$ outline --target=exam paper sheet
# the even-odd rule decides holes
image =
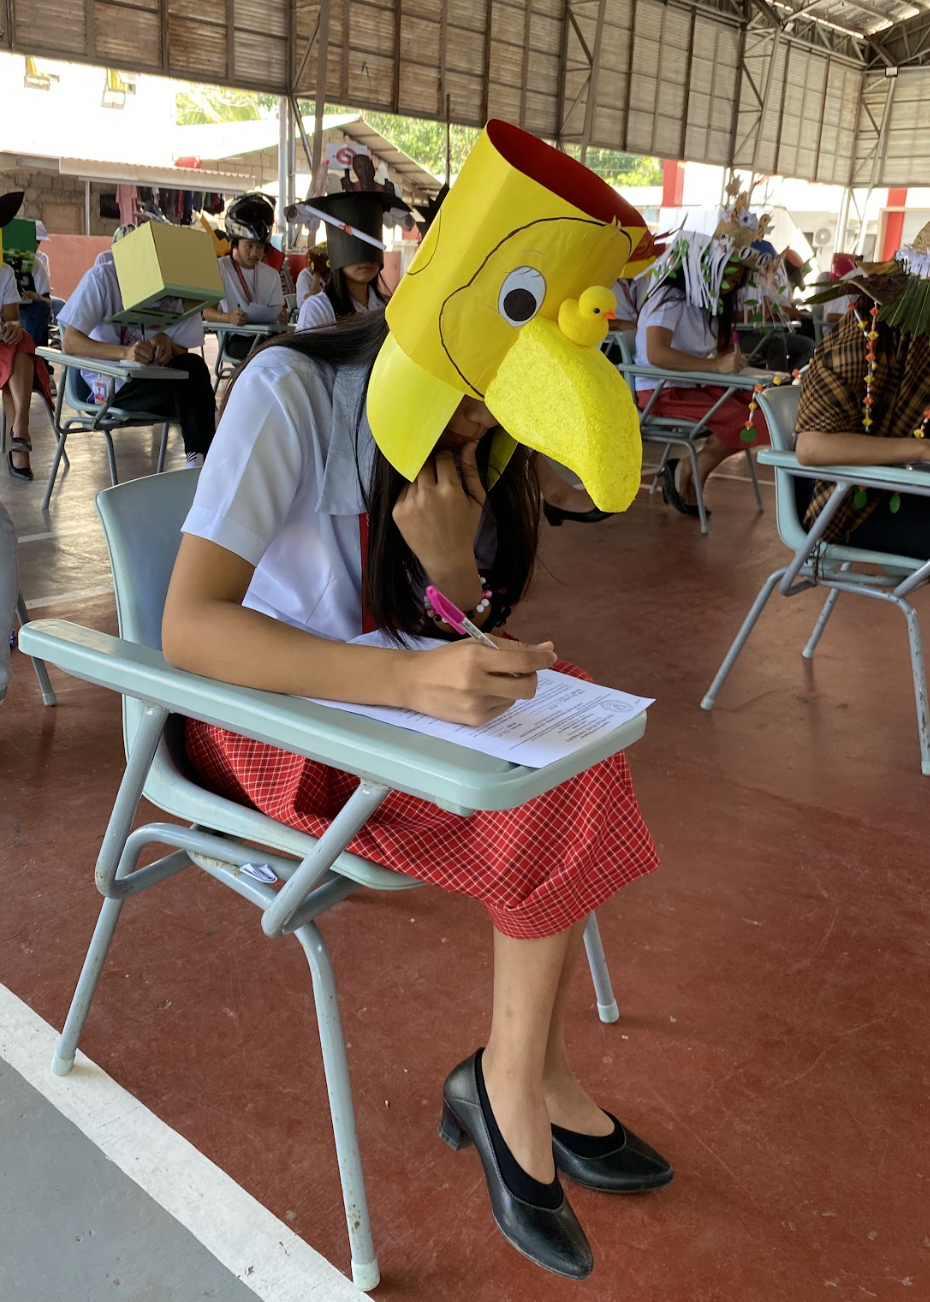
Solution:
[[[653,703],[652,699],[593,684],[549,669],[539,673],[537,693],[531,701],[519,700],[500,717],[478,728],[447,723],[410,710],[311,699],[317,704],[365,716],[472,749],[525,767],[541,768],[572,753],[597,740],[633,718]],[[378,631],[353,640],[358,645],[392,646]],[[445,644],[435,639],[412,639],[411,649],[424,650]]]

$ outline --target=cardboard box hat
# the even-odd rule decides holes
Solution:
[[[166,328],[222,300],[225,292],[212,240],[205,230],[175,226],[162,222],[148,222],[113,245],[113,258],[123,301],[123,311],[108,319],[112,323]],[[183,311],[172,310],[160,303],[165,298],[177,298],[182,301]]]

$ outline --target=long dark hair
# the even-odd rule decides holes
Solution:
[[[714,330],[718,348],[728,345],[732,337],[737,285],[731,291],[721,296],[721,309],[717,314],[707,313]],[[686,279],[684,270],[680,269],[666,277],[655,292],[657,303],[663,303],[675,292],[685,299]]]
[[[356,316],[355,301],[352,296],[342,267],[333,270],[330,278],[323,291],[329,298],[337,318]],[[380,271],[369,284],[369,288],[373,289],[381,304],[385,305],[391,296]]]
[[[366,376],[355,417],[356,465],[368,519],[368,543],[365,561],[363,600],[374,623],[401,639],[404,634],[415,635],[427,628],[421,596],[425,580],[418,562],[394,523],[393,509],[406,481],[376,446],[370,481],[364,482],[360,466],[359,439],[369,378],[378,352],[388,332],[383,313],[374,311],[340,319],[334,325],[270,338],[252,356],[269,348],[290,349],[324,366],[365,366]],[[534,573],[539,534],[539,490],[533,462],[535,454],[518,444],[506,469],[488,493],[498,538],[495,558],[486,577],[492,590],[495,615],[504,613],[524,596]],[[479,444],[478,463],[483,479],[486,475],[491,442],[490,433]],[[224,399],[224,408],[230,393],[249,362],[234,375]]]

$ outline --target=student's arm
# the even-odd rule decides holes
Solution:
[[[116,362],[130,360],[151,364],[155,355],[155,346],[151,340],[138,341],[124,345],[120,344],[110,344],[95,340],[72,325],[66,325],[63,339],[64,351],[71,355]]]
[[[204,309],[203,316],[206,321],[214,323],[226,323],[236,325],[245,325],[248,319],[246,312],[239,308],[224,312],[219,306],[211,306]]]
[[[20,322],[18,303],[9,303],[4,305],[0,311],[0,339],[7,344],[15,345],[20,341],[23,332]]]
[[[660,326],[649,325],[646,330],[646,349],[649,365],[671,371],[707,371],[725,374],[735,374],[745,366],[745,359],[738,347],[713,357],[701,358],[680,351],[672,347],[673,330]]]
[[[799,462],[806,466],[878,466],[930,461],[930,443],[910,437],[879,437],[853,432],[829,432],[821,430],[804,429],[797,434],[796,452]]]
[[[199,536],[184,534],[165,605],[162,634],[164,655],[175,666],[226,682],[293,695],[412,709],[453,722],[477,726],[499,715],[519,699],[530,699],[535,692],[537,671],[551,667],[556,658],[548,645],[530,648],[514,642],[492,651],[470,640],[426,652],[380,649],[329,641],[241,605],[253,573],[252,564],[228,550]]]

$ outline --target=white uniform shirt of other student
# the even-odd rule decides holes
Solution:
[[[717,352],[716,336],[708,312],[687,302],[683,291],[673,288],[664,288],[659,286],[646,301],[639,315],[635,344],[635,363],[640,366],[653,365],[647,358],[647,331],[650,326],[660,327],[672,331],[671,348],[696,358],[695,370],[702,370],[701,362]],[[636,376],[636,390],[650,390],[656,387],[656,380],[651,377]],[[694,383],[675,378],[667,383],[677,388],[695,388]]]
[[[6,263],[0,263],[0,308],[14,304],[19,305],[21,301],[14,272]]]
[[[359,408],[368,367],[318,364],[290,347],[271,347],[251,358],[230,392],[183,531],[217,543],[255,566],[243,605],[330,640],[348,641],[362,633],[362,562],[360,517],[366,510],[361,485],[370,483],[375,447],[366,416]],[[481,573],[487,573],[496,552],[496,529],[487,507],[476,543],[476,559]]]
[[[122,311],[123,305],[115,264],[111,261],[95,264],[83,277],[59,314],[58,321],[63,330],[69,324],[95,341],[125,346],[144,338],[141,326],[105,324],[106,318]],[[196,314],[163,331],[177,344],[188,350],[201,347],[204,341],[202,316]],[[110,379],[92,370],[82,370],[81,374],[94,395],[107,395]],[[184,309],[179,298],[168,297],[159,301],[158,306],[168,311],[181,313]],[[146,337],[159,332],[150,328],[145,333]],[[125,382],[117,381],[117,389]]]
[[[286,306],[279,273],[262,261],[253,269],[244,268],[235,263],[231,254],[220,258],[218,263],[224,285],[225,297],[218,306],[224,312],[240,309],[247,313],[250,304],[281,309]]]
[[[300,309],[297,325],[298,330],[302,330],[334,325],[336,321],[336,312],[326,291],[322,291],[306,299]],[[384,303],[370,284],[369,286],[367,308],[352,298],[355,313],[384,309]]]

